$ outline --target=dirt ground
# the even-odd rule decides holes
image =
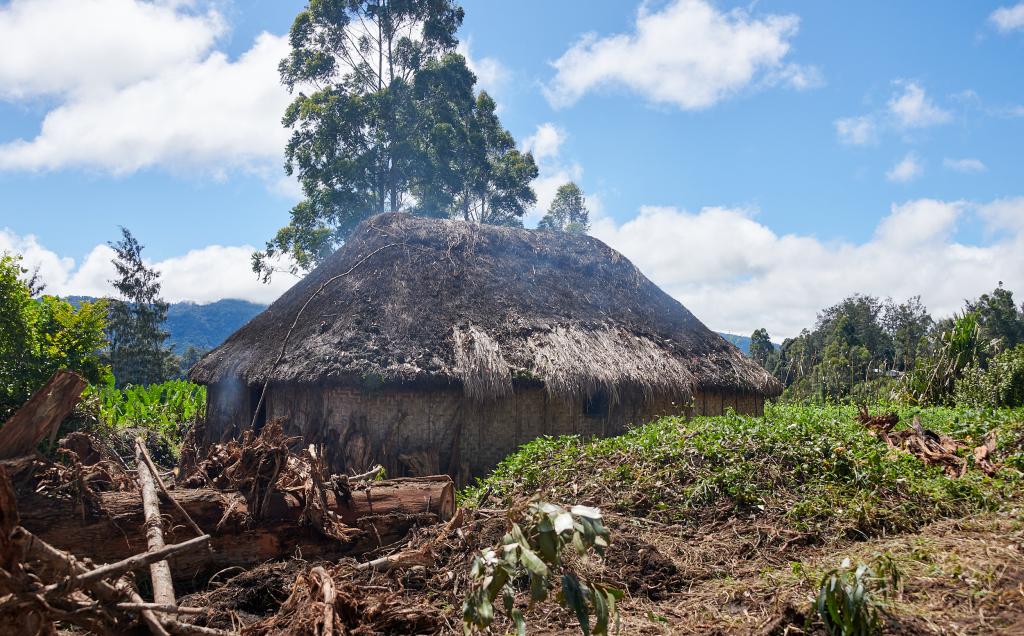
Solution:
[[[845,558],[864,563],[879,555],[888,555],[896,562],[903,584],[886,606],[886,634],[1024,634],[1024,512],[1015,506],[980,516],[931,524],[917,533],[828,546],[808,546],[754,523],[732,522],[697,533],[640,519],[609,517],[613,541],[604,559],[588,566],[601,578],[627,591],[620,607],[620,634],[824,634],[811,608],[822,576]],[[460,532],[435,544],[436,568],[413,567],[384,573],[356,572],[354,562],[326,563],[347,611],[338,612],[351,634],[462,633],[460,601],[465,590],[469,556],[478,548],[498,542],[504,530],[504,519],[480,514]],[[230,573],[181,603],[213,609],[209,626],[242,628],[248,633],[284,633],[302,623],[282,607],[313,564],[293,560],[265,565],[230,578]],[[526,614],[530,634],[579,634],[579,627],[570,613],[548,603]],[[423,529],[413,545],[437,536],[435,529]],[[498,619],[490,632],[499,635],[509,626]]]

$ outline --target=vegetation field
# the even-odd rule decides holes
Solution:
[[[910,633],[998,633],[1022,624],[1024,598],[1017,589],[1024,577],[1024,518],[1019,507],[1024,465],[1024,409],[900,408],[896,431],[907,428],[916,416],[925,429],[964,442],[965,473],[958,477],[882,440],[860,423],[853,406],[770,405],[763,418],[730,414],[718,417],[664,418],[615,438],[586,441],[576,437],[540,438],[504,460],[493,474],[460,493],[465,506],[514,506],[525,497],[600,507],[611,530],[611,546],[602,565],[609,580],[622,582],[629,597],[621,604],[624,633],[749,633],[773,626],[830,633],[870,633],[879,628]],[[873,629],[859,631],[849,612],[826,618],[839,593],[862,589],[859,620],[877,622]],[[989,477],[976,464],[971,451],[994,434],[996,471]],[[832,593],[821,595],[823,583],[831,582]]]

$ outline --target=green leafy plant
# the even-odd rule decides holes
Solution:
[[[844,559],[840,567],[826,573],[821,583],[815,606],[816,611],[831,636],[866,636],[880,633],[885,600],[899,589],[901,577],[898,568],[892,558],[887,555],[879,555],[871,565],[862,563],[854,567],[849,559]]]
[[[600,510],[584,506],[574,506],[568,510],[550,503],[535,501],[529,505],[522,521],[514,523],[498,548],[485,550],[473,559],[470,574],[470,588],[463,605],[464,628],[467,634],[487,627],[494,621],[494,602],[501,596],[503,611],[515,625],[518,634],[526,635],[525,615],[515,604],[516,582],[528,579],[530,607],[547,599],[558,580],[559,590],[554,594],[557,602],[575,613],[584,634],[608,634],[610,622],[617,619],[616,602],[623,597],[622,591],[578,574],[567,562],[567,558],[585,559],[592,551],[602,555],[608,545],[609,533],[603,524]],[[592,613],[596,617],[592,627],[590,617]]]
[[[103,426],[113,429],[130,428],[145,428],[155,431],[173,445],[179,444],[187,426],[205,417],[206,392],[205,387],[182,380],[174,380],[146,386],[129,385],[120,390],[111,384],[89,386],[85,393],[85,399],[94,407],[96,417]]]

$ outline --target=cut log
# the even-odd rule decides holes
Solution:
[[[301,525],[303,506],[296,496],[279,492],[272,494],[263,519],[253,522],[249,516],[245,497],[240,493],[203,488],[168,491],[200,526],[211,529],[213,552],[196,550],[169,558],[175,580],[184,581],[232,566],[248,566],[262,561],[299,554],[307,559],[355,556],[402,539],[411,528],[449,519],[454,512],[454,488],[448,476],[377,481],[354,485],[351,501],[345,503],[328,496],[329,507],[349,524],[362,531],[349,542],[342,542],[325,536],[308,526]],[[21,492],[18,501],[22,526],[56,547],[100,563],[118,561],[147,550],[142,511],[136,493],[107,492],[98,494],[102,515],[81,518],[70,501],[57,500],[32,492]],[[166,535],[167,542],[179,542],[192,538],[191,527],[173,523]],[[164,505],[162,512],[173,519],[176,515],[172,506]]]
[[[10,459],[32,454],[41,441],[48,436],[51,440],[55,438],[60,423],[72,411],[87,383],[85,379],[73,372],[59,369],[31,398],[0,427],[0,459]]]
[[[141,438],[136,438],[135,443],[138,480],[142,498],[147,546],[149,552],[158,552],[166,547],[160,510],[160,504],[155,481],[155,471],[151,471],[147,458],[144,444]],[[167,560],[159,560],[149,565],[155,603],[166,605],[174,605],[176,600],[170,566]]]

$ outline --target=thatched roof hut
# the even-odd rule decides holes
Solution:
[[[698,412],[714,411],[693,401],[723,395],[721,406],[757,411],[764,397],[779,393],[779,383],[645,277],[625,257],[590,236],[470,224],[385,213],[363,223],[340,250],[192,368],[191,379],[214,388],[270,385],[267,414],[295,420],[308,438],[322,428],[340,427],[338,410],[309,391],[347,388],[349,407],[357,395],[412,395],[434,392],[463,403],[460,411],[489,412],[511,407],[518,394],[542,394],[545,402],[577,403],[607,411],[637,412],[638,405],[672,404]],[[251,397],[241,409],[212,390],[209,413],[215,436],[236,432],[251,416]],[[311,416],[308,404],[298,406],[298,393],[319,403]],[[420,409],[409,403],[410,424]],[[359,418],[347,407],[343,416]]]

